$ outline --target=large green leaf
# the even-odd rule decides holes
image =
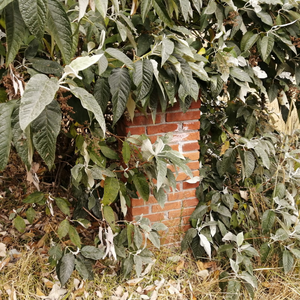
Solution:
[[[128,69],[124,68],[118,68],[113,70],[109,78],[109,83],[112,96],[113,112],[113,124],[115,124],[120,118],[123,114],[124,110],[125,110],[131,88],[131,81]]]
[[[115,48],[107,48],[105,51],[106,53],[122,62],[123,63],[130,69],[134,68],[133,67],[133,63],[131,59],[129,57],[119,50]]]
[[[96,9],[97,9],[105,20],[107,12],[108,6],[108,0],[96,0],[94,1],[95,3]]]
[[[116,198],[119,192],[119,190],[120,188],[118,179],[113,177],[106,177],[104,185],[104,195],[102,200],[102,204],[105,205],[110,205]]]
[[[285,249],[283,252],[282,257],[282,262],[285,274],[286,273],[288,273],[292,268],[294,264],[294,260],[293,256],[290,251]]]
[[[266,210],[263,214],[262,219],[262,229],[263,233],[267,233],[273,228],[275,220],[276,220],[276,215],[274,211],[270,210]]]
[[[250,49],[252,47],[259,37],[259,35],[258,34],[254,34],[252,31],[248,31],[245,35],[243,35],[241,42],[241,49],[242,51],[246,51]]]
[[[274,45],[274,36],[271,34],[268,35],[262,38],[261,45],[260,49],[263,60],[265,62],[271,53],[273,49]]]
[[[174,43],[169,39],[165,37],[162,40],[162,51],[161,56],[162,54],[161,66],[165,65],[164,64],[168,59],[173,52],[174,50]]]
[[[2,0],[0,4],[0,10],[4,9],[7,5],[13,1],[14,0]]]
[[[61,110],[59,105],[57,101],[53,100],[50,104],[48,104],[39,116],[32,122],[31,126],[32,130],[33,142],[34,146],[40,155],[47,165],[50,170],[53,166],[55,158],[56,143],[57,137],[60,131],[61,123]]]
[[[135,84],[138,88],[139,93],[138,94],[138,100],[140,100],[146,97],[149,93],[152,85],[153,79],[153,67],[151,62],[147,59],[143,60],[140,60],[135,63],[134,68],[135,71],[133,76],[133,80]]]
[[[133,181],[136,188],[140,196],[141,197],[146,201],[148,201],[149,197],[150,190],[149,189],[149,185],[145,176],[144,174],[138,173],[133,176]]]
[[[105,78],[98,78],[95,85],[94,90],[94,96],[96,100],[100,106],[102,110],[102,112],[105,112],[109,101],[111,96],[110,94],[110,90],[108,82],[109,81]]]
[[[100,249],[93,246],[85,246],[81,249],[81,253],[84,257],[95,260],[99,260],[102,259],[105,253],[104,253],[103,249]]]
[[[13,112],[12,117],[11,128],[12,126],[12,137],[14,146],[16,149],[20,157],[27,167],[27,169],[30,169],[32,161],[32,160],[31,156],[29,159],[30,152],[32,155],[33,151],[33,148],[32,141],[30,137],[28,138],[26,133],[30,132],[30,128],[28,127],[29,131],[28,129],[25,133],[20,127],[19,118],[19,105],[18,105]],[[31,151],[28,150],[31,149]]]
[[[105,219],[109,224],[113,231],[116,231],[115,216],[113,209],[109,206],[105,206],[107,205],[103,206],[103,215]]]
[[[19,50],[22,44],[23,38],[25,37],[26,27],[21,15],[18,4],[18,1],[15,0],[7,5],[5,8],[5,18],[6,34],[7,50],[8,48],[6,59],[6,64],[9,65],[13,61]]]
[[[160,20],[162,20],[166,25],[171,26],[173,25],[173,22],[168,13],[166,9],[165,4],[162,0],[152,0],[152,4]]]
[[[72,47],[72,34],[71,25],[67,15],[62,5],[59,1],[55,0],[47,0],[48,7],[47,22],[47,31],[51,34],[58,46],[61,52],[63,59],[65,63],[69,63],[71,59]]]
[[[166,179],[167,171],[167,163],[162,159],[158,158],[156,159],[157,167],[157,190],[159,190],[161,186],[162,186]]]
[[[69,227],[69,233],[68,231],[70,239],[74,245],[75,245],[79,248],[81,248],[81,240],[79,235],[75,227],[71,225]]]
[[[11,101],[9,102],[0,104],[0,170],[4,169],[8,162],[11,145],[12,135],[11,120],[11,116],[16,103],[15,101]]]
[[[244,71],[240,68],[236,67],[234,67],[230,69],[230,75],[236,78],[241,81],[243,81],[252,82],[252,81],[249,75]]]
[[[22,17],[27,27],[29,28],[30,32],[38,38],[40,38],[43,36],[47,13],[47,6],[44,0],[19,0],[19,6]]]
[[[245,151],[243,156],[242,159],[243,169],[242,167],[243,173],[243,178],[249,178],[252,174],[255,168],[255,158],[251,151]]]
[[[56,270],[58,278],[59,279],[62,286],[67,282],[71,275],[74,269],[75,263],[75,258],[73,254],[72,253],[68,253],[64,255],[60,261],[57,266]]]
[[[30,123],[38,117],[48,104],[52,102],[59,87],[57,78],[49,78],[45,75],[41,74],[37,74],[32,77],[27,84],[25,91],[21,99],[19,115],[20,128],[24,131]]]
[[[148,15],[150,8],[151,8],[151,4],[152,0],[143,0],[143,2],[142,0],[140,4],[141,6],[141,14],[143,22],[145,22],[145,20]]]
[[[79,99],[80,99],[82,106],[89,111],[91,111],[94,115],[100,126],[104,134],[105,134],[106,130],[106,126],[104,117],[100,106],[92,94],[88,93],[84,88],[77,87],[73,87],[72,89],[71,87],[71,92]]]

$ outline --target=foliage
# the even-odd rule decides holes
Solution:
[[[202,119],[202,138],[210,137],[200,145],[204,164],[200,191],[200,204],[191,218],[194,229],[188,232],[185,244],[196,240],[210,257],[214,236],[216,248],[229,230],[235,231],[230,239],[235,250],[228,250],[235,276],[243,279],[250,292],[254,286],[251,272],[246,266],[251,255],[244,250],[249,246],[239,234],[243,229],[257,228],[261,214],[264,234],[273,234],[273,244],[280,245],[285,272],[290,269],[292,248],[283,237],[295,224],[294,217],[286,217],[295,210],[282,202],[294,198],[297,184],[293,182],[287,184],[286,177],[279,174],[288,168],[290,178],[296,170],[297,155],[288,149],[281,153],[282,145],[279,135],[256,131],[260,121],[259,110],[265,108],[266,101],[278,99],[285,121],[290,113],[288,107],[297,107],[296,86],[299,82],[299,10],[297,1],[289,0],[211,0],[207,1],[193,0],[91,1],[25,0],[5,0],[0,5],[0,46],[1,64],[6,65],[1,69],[0,150],[0,170],[6,167],[12,142],[25,164],[32,182],[38,187],[38,177],[32,163],[41,158],[50,170],[64,160],[71,169],[73,194],[77,200],[72,219],[87,218],[87,210],[96,218],[107,222],[104,228],[111,239],[109,228],[120,237],[122,233],[112,207],[119,200],[124,215],[130,198],[138,193],[146,201],[151,190],[162,207],[165,200],[165,192],[174,186],[174,177],[166,166],[171,164],[190,174],[185,165],[186,160],[167,146],[169,136],[159,139],[153,147],[145,136],[121,139],[113,132],[124,112],[132,119],[136,108],[144,112],[150,111],[154,120],[159,107],[164,111],[176,101],[180,102],[182,110],[186,111],[193,100],[201,98],[206,119]],[[84,270],[87,256],[66,252],[57,265],[62,283],[73,268]],[[60,226],[59,236],[72,235],[75,247],[80,248],[81,244],[72,225],[67,220]],[[135,247],[124,260],[124,269],[128,270],[133,260],[140,271],[141,260]],[[72,214],[61,198],[55,197],[57,206],[67,215]],[[24,228],[21,216],[15,216],[15,225],[21,232]],[[153,243],[157,243],[156,232],[149,229],[145,231]],[[232,280],[227,284],[230,290],[239,289],[240,285]],[[259,203],[253,198],[254,186],[261,194]],[[129,240],[114,237],[124,246],[131,247]],[[213,160],[203,159],[208,148],[212,153]],[[253,204],[244,203],[246,190]],[[28,221],[34,219],[34,212],[28,209]],[[254,212],[255,228],[252,224],[250,206]],[[264,183],[268,185],[267,190],[259,190]],[[228,104],[223,109],[219,106],[222,101]],[[236,267],[241,264],[240,253],[245,267]],[[215,151],[216,144],[223,147]],[[139,223],[132,228],[142,228]],[[153,185],[153,179],[157,179],[157,185]],[[235,170],[239,164],[241,171]]]

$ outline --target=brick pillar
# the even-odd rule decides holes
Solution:
[[[200,120],[200,101],[193,103],[186,113],[182,112],[178,103],[166,111],[166,113],[157,113],[155,125],[153,123],[151,115],[147,116],[137,112],[133,121],[125,121],[125,133],[135,135],[147,134],[150,138],[153,143],[159,137],[168,132],[173,132],[173,139],[170,145],[174,150],[180,151],[183,155],[191,160],[188,164],[195,176],[199,175],[199,146],[198,142],[199,138]],[[150,197],[148,202],[144,202],[143,199],[132,199],[132,206],[129,211],[132,218],[142,214],[153,222],[160,221],[166,225],[169,229],[162,242],[165,244],[178,241],[182,232],[186,231],[189,226],[189,218],[198,203],[198,200],[195,195],[195,190],[198,184],[190,184],[184,181],[190,178],[185,174],[180,171],[177,177],[177,191],[168,193],[168,200],[162,209],[153,196]]]

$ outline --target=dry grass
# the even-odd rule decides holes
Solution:
[[[113,300],[120,299],[143,299],[142,295],[152,295],[159,282],[161,286],[158,290],[158,299],[186,299],[190,300],[199,299],[209,300],[216,299],[224,299],[224,295],[218,287],[218,276],[220,271],[218,268],[211,272],[208,278],[204,280],[197,274],[199,270],[196,263],[189,254],[181,255],[181,261],[184,261],[184,266],[179,262],[171,262],[168,258],[180,255],[178,249],[164,248],[155,255],[156,261],[151,270],[141,281],[135,284],[128,282],[115,272],[118,268],[108,261],[103,265],[95,267],[96,274],[94,281],[82,281],[75,271],[66,287],[68,294],[61,299],[109,299]],[[54,269],[47,262],[47,256],[41,251],[24,250],[19,257],[11,260],[0,272],[0,299],[44,299],[38,295],[49,295],[53,284],[57,280]],[[255,273],[257,277],[259,285],[255,298],[257,300],[295,300],[300,299],[300,277],[298,267],[285,277],[280,268],[271,268],[262,270],[256,269]],[[248,294],[240,294],[239,299],[249,299]]]

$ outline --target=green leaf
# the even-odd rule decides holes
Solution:
[[[125,278],[129,277],[130,274],[133,268],[134,262],[132,255],[130,255],[123,261],[122,265],[122,269],[123,277]]]
[[[179,80],[188,95],[191,95],[194,99],[197,98],[198,94],[197,96],[192,93],[191,92],[191,82],[193,81],[192,70],[190,66],[185,59],[184,59],[178,55],[176,55],[176,57],[180,63],[181,68],[181,72],[178,75]]]
[[[137,277],[140,277],[142,270],[143,261],[142,257],[138,255],[134,255],[134,260],[136,273]]]
[[[143,236],[139,228],[137,227],[139,226],[134,226],[134,242],[138,250],[139,249],[140,249],[141,246],[143,242]]]
[[[143,22],[145,22],[146,18],[147,17],[149,12],[152,5],[151,5],[152,0],[143,0],[143,2],[142,0],[140,4],[141,6],[141,14]]]
[[[80,100],[83,107],[94,114],[95,118],[99,124],[104,134],[105,134],[106,130],[106,126],[104,117],[101,108],[97,102],[93,95],[88,92],[83,88],[79,87],[71,87],[71,92]]]
[[[63,252],[62,254],[61,246],[58,244],[57,244],[53,246],[49,249],[48,253],[51,258],[57,262],[58,261],[62,258]]]
[[[276,197],[280,198],[278,199],[283,199],[285,196],[286,192],[286,188],[284,183],[278,183],[275,188],[273,196]]]
[[[120,61],[126,65],[129,69],[133,69],[133,63],[131,59],[129,57],[119,50],[115,48],[107,48],[105,51],[106,53]]]
[[[114,177],[107,177],[105,178],[104,187],[104,193],[102,201],[103,206],[104,205],[109,205],[113,202],[114,202],[116,198],[118,195],[120,188],[118,179]]]
[[[130,146],[128,142],[124,141],[122,147],[122,153],[123,159],[126,165],[127,164],[128,164],[129,161],[131,157],[131,150]]]
[[[266,242],[262,244],[260,248],[260,256],[262,263],[265,263],[269,254],[271,249],[268,242]]]
[[[86,56],[78,57],[72,61],[69,65],[76,73],[77,74],[79,73],[77,72],[84,70],[88,68],[94,64],[99,61],[99,59],[104,55],[103,53],[98,55]]]
[[[105,219],[109,224],[113,231],[116,231],[115,218],[114,212],[112,208],[109,206],[103,206],[103,215]]]
[[[273,49],[274,45],[274,36],[271,34],[268,35],[263,37],[261,43],[261,47],[260,49],[263,61],[266,61],[271,53]]]
[[[164,188],[160,188],[157,192],[157,188],[156,188],[154,189],[153,190],[153,194],[159,205],[163,208],[165,204],[167,201],[167,194],[164,190]]]
[[[94,96],[99,105],[100,105],[102,112],[105,112],[107,108],[107,105],[111,97],[110,92],[108,81],[106,78],[98,78],[95,85],[94,90]]]
[[[292,248],[288,249],[291,251],[294,256],[298,259],[300,259],[300,250]]]
[[[65,214],[69,216],[70,216],[70,209],[69,207],[70,205],[66,199],[58,197],[53,198],[55,199],[56,204],[61,211]]]
[[[268,155],[264,150],[264,149],[259,147],[255,147],[254,149],[256,153],[262,160],[264,167],[266,167],[268,170],[270,167],[270,160]]]
[[[126,106],[131,88],[131,81],[128,69],[124,68],[116,68],[118,69],[114,69],[108,79],[112,96],[113,112],[113,126],[120,119],[124,112],[126,108]]]
[[[57,233],[60,239],[66,236],[69,232],[70,224],[68,220],[66,219],[64,220],[60,223],[58,228]]]
[[[35,192],[31,194],[26,197],[23,201],[25,203],[43,204],[45,203],[45,196],[43,192]]]
[[[47,22],[47,31],[51,34],[58,46],[61,52],[64,61],[67,65],[71,60],[72,46],[72,31],[70,22],[64,8],[60,2],[56,0],[47,0],[48,9]]]
[[[165,37],[163,37],[162,42],[162,49],[161,56],[162,54],[161,66],[163,66],[173,52],[174,50],[174,43],[169,39]]]
[[[25,91],[22,97],[19,112],[19,116],[20,128],[24,131],[30,123],[34,120],[40,115],[47,105],[52,102],[59,87],[58,80],[55,78],[49,78],[45,75],[41,74],[37,74],[32,77],[27,84]]]
[[[109,147],[105,145],[101,144],[100,146],[100,150],[105,157],[112,159],[118,160],[119,158],[118,154],[113,150]]]
[[[262,21],[263,22],[268,25],[271,26],[273,26],[273,22],[272,18],[270,14],[262,10],[256,13],[257,15]]]
[[[29,159],[29,149],[32,149],[31,153],[33,154],[33,147],[31,139],[28,138],[26,134],[30,129],[25,132],[20,128],[19,117],[19,107],[18,105],[14,111],[13,111],[11,124],[12,130],[12,136],[14,147],[16,148],[17,152],[22,160],[25,164],[28,170],[29,169],[31,168],[32,158],[30,157]]]
[[[192,7],[191,9],[191,5],[189,0],[179,0],[181,11],[185,21],[186,23],[189,19],[189,14],[192,14],[193,12]]]
[[[229,148],[225,153],[223,156],[223,160],[222,161],[219,169],[218,170],[218,171],[221,176],[225,174],[227,172],[232,170],[235,163],[236,155],[236,150],[232,148]]]
[[[96,0],[94,1],[95,3],[96,9],[99,11],[103,18],[104,20],[106,17],[108,6],[108,0]]]
[[[250,49],[255,43],[259,37],[259,35],[254,33],[250,31],[249,31],[244,35],[243,36],[241,42],[241,51],[245,52],[246,51]]]
[[[167,163],[162,159],[158,158],[156,159],[157,169],[157,190],[159,190],[164,183],[165,179],[166,179],[167,171]]]
[[[2,0],[0,4],[0,10],[4,9],[7,5],[13,1],[14,0]]]
[[[264,234],[269,232],[273,227],[276,219],[276,215],[274,211],[272,210],[267,210],[263,213],[262,220],[262,229]]]
[[[7,67],[13,61],[19,50],[22,44],[24,36],[25,38],[26,27],[20,12],[18,4],[18,1],[14,1],[10,3],[5,7],[5,18],[6,36],[7,48],[6,63]]]
[[[169,15],[166,9],[165,4],[162,0],[152,0],[152,4],[160,20],[161,20],[167,25],[171,27],[172,27],[173,23],[172,20]]]
[[[192,242],[192,241],[197,234],[197,230],[194,228],[189,228],[184,237],[181,243],[181,251],[183,251],[187,250],[190,246]]]
[[[56,272],[59,280],[62,286],[68,281],[74,269],[75,263],[75,258],[73,254],[71,253],[66,253],[68,254],[64,254],[59,263],[57,266]]]
[[[11,120],[11,116],[16,103],[15,101],[8,101],[10,102],[0,104],[0,170],[3,170],[6,166],[8,162],[10,152],[12,136]]]
[[[134,65],[134,69],[133,80],[135,84],[138,88],[138,95],[137,100],[140,100],[146,97],[149,93],[150,92],[153,80],[153,72],[154,74],[152,63],[147,59],[143,60],[138,60]]]
[[[133,176],[133,182],[141,198],[148,202],[150,190],[149,188],[149,184],[144,174],[138,173]]]
[[[239,280],[235,279],[231,280],[229,280],[228,283],[227,290],[227,294],[225,299],[236,300],[240,299],[240,295],[241,283]]]
[[[290,251],[289,251],[285,249],[283,252],[282,257],[282,262],[285,274],[286,273],[288,273],[292,268],[294,264],[294,259]]]
[[[44,29],[46,21],[47,11],[47,6],[44,0],[19,0],[19,6],[22,17],[26,25],[29,29],[31,33],[40,39],[44,34]]]
[[[71,225],[69,227],[69,232],[68,232],[70,239],[74,245],[78,247],[79,248],[81,248],[81,240],[79,235],[75,227]]]
[[[94,279],[93,266],[92,262],[89,260],[80,255],[78,255],[75,260],[75,268],[83,279],[86,280],[92,280]]]
[[[32,130],[33,144],[35,148],[46,163],[50,171],[53,166],[55,158],[56,145],[57,137],[60,131],[61,125],[61,110],[59,105],[57,101],[53,100],[49,105],[47,105],[40,115],[32,122],[31,126]]]
[[[149,234],[148,238],[152,243],[155,247],[159,249],[160,247],[160,238],[157,232],[153,231],[152,230]]]
[[[13,224],[16,229],[21,233],[23,233],[25,231],[26,227],[26,225],[24,219],[18,215],[13,221]]]
[[[243,156],[242,158],[243,170],[243,178],[249,178],[252,174],[255,168],[255,158],[251,151],[245,151]]]
[[[208,15],[215,13],[217,6],[216,2],[214,1],[216,0],[209,0],[209,2],[204,12],[203,13],[203,14]]]
[[[28,210],[27,208],[26,215],[26,217],[30,224],[33,224],[34,218],[35,220],[36,212],[31,206]]]
[[[95,260],[99,260],[103,258],[105,253],[104,252],[102,249],[97,248],[93,246],[85,246],[81,249],[81,253],[84,257]]]
[[[33,58],[35,59],[30,59],[31,64],[32,62],[32,67],[39,72],[46,74],[53,74],[57,76],[61,76],[62,72],[63,72],[63,68],[55,61],[47,60],[49,59]]]
[[[252,82],[252,80],[248,74],[240,68],[238,67],[234,67],[230,68],[230,75],[234,77],[235,78],[236,78],[241,81]]]

